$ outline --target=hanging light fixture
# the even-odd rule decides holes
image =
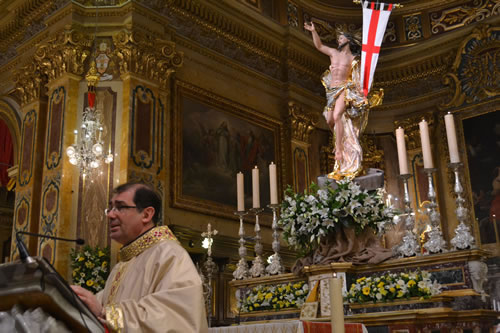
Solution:
[[[87,82],[88,89],[87,96],[88,106],[84,109],[82,117],[82,123],[80,133],[75,129],[75,143],[66,149],[66,153],[69,158],[69,162],[73,165],[78,166],[83,176],[90,175],[104,162],[108,164],[113,161],[113,155],[110,153],[105,156],[103,145],[103,126],[101,122],[101,115],[97,110],[95,106],[96,94],[96,88],[101,76],[97,70],[95,61],[97,49],[97,29],[98,7],[96,4],[96,16],[94,40],[94,60],[91,61],[89,70],[85,77]]]
[[[78,166],[84,176],[91,174],[93,170],[97,169],[103,162],[108,164],[113,161],[113,154],[104,155],[103,141],[102,137],[103,133],[103,126],[101,122],[101,116],[95,107],[96,87],[100,77],[97,71],[95,62],[92,60],[89,71],[86,76],[88,88],[87,100],[89,105],[84,109],[82,117],[82,123],[80,133],[75,129],[75,143],[66,149],[66,153],[69,158],[69,162],[73,165]]]

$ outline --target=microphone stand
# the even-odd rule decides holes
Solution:
[[[25,263],[28,267],[33,268],[37,267],[37,262],[30,256],[27,248],[23,241],[21,236],[20,235],[21,232],[16,232],[16,240],[17,246],[19,253],[21,262]]]

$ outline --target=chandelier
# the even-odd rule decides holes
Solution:
[[[87,93],[88,106],[83,110],[81,130],[80,133],[76,130],[74,131],[76,139],[74,144],[70,145],[66,150],[66,153],[69,158],[69,162],[73,165],[78,166],[82,173],[83,177],[87,175],[91,175],[93,171],[104,163],[108,164],[113,161],[113,155],[110,153],[105,156],[104,152],[102,135],[103,133],[103,126],[101,122],[101,116],[95,107],[96,87],[100,77],[97,71],[95,62],[92,61],[86,78],[88,86],[88,95]]]

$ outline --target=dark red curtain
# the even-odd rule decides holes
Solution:
[[[0,118],[0,186],[6,187],[9,180],[8,174],[7,173],[7,169],[13,166],[13,146],[12,137],[9,129],[4,121]]]

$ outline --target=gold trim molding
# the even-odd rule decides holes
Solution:
[[[318,118],[316,114],[306,112],[303,107],[299,105],[293,101],[288,102],[288,109],[292,140],[293,139],[301,142],[308,143],[310,135],[315,128],[318,122]]]

